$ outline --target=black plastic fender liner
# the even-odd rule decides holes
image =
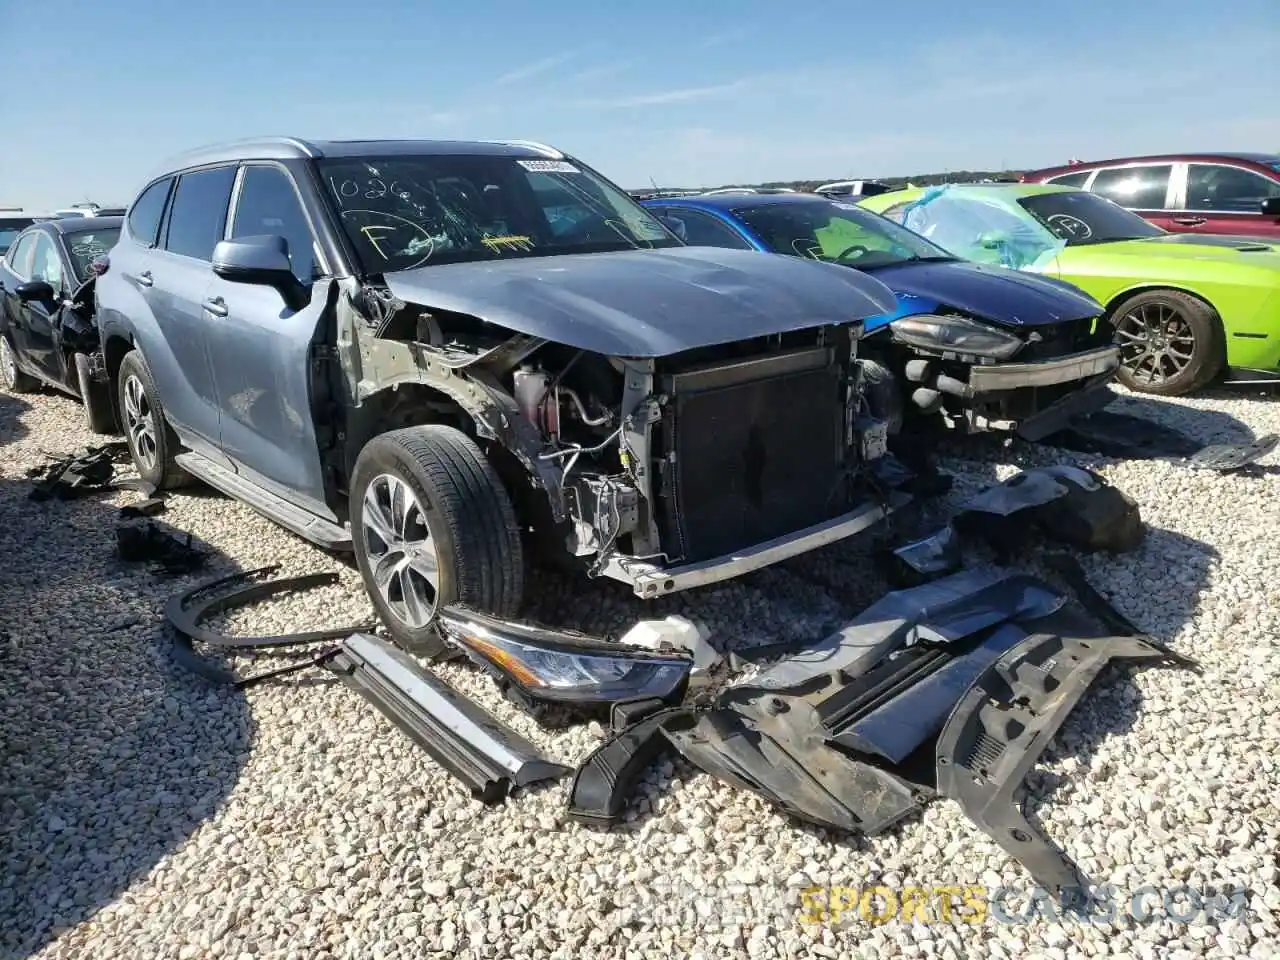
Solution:
[[[1017,795],[1028,773],[1102,669],[1113,661],[1153,661],[1165,665],[1183,665],[1185,658],[1174,656],[1140,636],[1067,638],[1037,632],[1012,648],[976,679],[956,705],[939,736],[935,754],[938,793],[955,800],[969,818],[1029,871],[1036,884],[1067,897],[1087,887],[1074,862],[1027,819]]]
[[[818,736],[800,742],[782,735],[772,736],[750,719],[731,709],[714,709],[688,719],[674,718],[666,723],[664,734],[681,755],[704,771],[729,784],[758,795],[800,820],[835,830],[878,834],[916,812],[933,794],[886,769],[857,760],[845,752],[826,746]]]
[[[487,805],[503,801],[512,788],[565,776],[571,768],[546,759],[533,744],[394,646],[371,634],[357,633],[346,639],[325,665],[372,704],[443,767],[466,786],[474,797]]]
[[[241,678],[219,665],[200,656],[194,649],[195,642],[223,650],[244,651],[302,646],[320,642],[336,642],[373,626],[368,623],[286,635],[239,637],[227,636],[200,626],[200,621],[213,614],[244,606],[279,594],[335,584],[339,579],[336,573],[327,572],[273,580],[262,580],[280,569],[279,565],[270,565],[199,583],[170,598],[165,604],[165,615],[175,631],[175,657],[184,667],[216,683],[230,684],[242,687],[264,679],[323,663],[327,653],[312,661],[248,678]],[[238,583],[248,583],[238,589],[214,594],[218,588]],[[202,595],[213,593],[207,599],[199,600]]]

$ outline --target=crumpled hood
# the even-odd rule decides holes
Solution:
[[[474,316],[511,330],[609,356],[654,357],[761,336],[855,321],[897,309],[893,293],[877,280],[853,269],[787,257],[766,257],[754,252],[706,247],[683,247],[667,249],[540,257],[430,266],[386,274],[391,293],[407,302]]]
[[[884,283],[899,296],[899,306],[895,312],[866,324],[868,333],[900,317],[929,313],[944,306],[959,310],[976,318],[1012,327],[1032,327],[1094,317],[1104,313],[1104,307],[1090,296],[1072,285],[1055,279],[996,266],[963,261],[903,263],[876,269],[869,274]]]

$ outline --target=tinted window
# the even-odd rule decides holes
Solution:
[[[691,245],[745,249],[751,249],[750,245],[733,230],[710,214],[681,208],[668,210],[662,215],[672,222],[673,230],[677,222],[682,229],[675,229],[676,234]]]
[[[1101,243],[1162,235],[1165,231],[1115,203],[1088,192],[1074,191],[1040,194],[1023,197],[1018,202],[1056,236],[1069,246]]]
[[[166,234],[165,247],[167,251],[211,262],[214,245],[222,238],[235,171],[235,167],[224,167],[184,174],[178,180]]]
[[[19,276],[24,278],[28,277],[29,256],[33,247],[35,235],[30,234],[21,238],[6,254],[6,260],[10,269]]]
[[[1113,168],[1100,170],[1090,189],[1113,200],[1122,206],[1133,209],[1159,210],[1165,208],[1167,190],[1172,169],[1171,165]]]
[[[133,204],[128,216],[128,224],[131,235],[140,242],[148,246],[153,246],[156,242],[166,200],[172,183],[172,179],[165,179],[157,182],[146,188]]]
[[[1088,170],[1081,172],[1074,172],[1049,178],[1046,182],[1064,186],[1079,187],[1083,187],[1092,171]]]
[[[43,280],[51,285],[56,293],[61,292],[63,285],[63,264],[54,242],[47,234],[41,233],[36,237],[29,280]]]
[[[318,164],[326,192],[359,259],[363,273],[371,274],[437,264],[677,246],[679,241],[630,196],[605,179],[569,161],[488,155],[410,155],[321,160]]]
[[[287,243],[294,274],[305,284],[310,284],[318,274],[312,233],[290,178],[282,169],[272,166],[249,166],[244,169],[231,235],[235,238],[262,235],[276,235],[284,237]]]
[[[5,253],[20,233],[34,222],[31,218],[2,218],[0,222],[0,256]]]
[[[113,228],[91,231],[84,231],[65,235],[64,241],[72,263],[72,267],[76,280],[84,280],[88,274],[89,266],[94,259],[107,254],[119,242],[120,228]]]
[[[816,197],[795,202],[769,203],[737,208],[733,212],[772,252],[842,263],[862,269],[902,262],[951,258],[945,251],[917,234],[885,218],[853,204]]]
[[[1231,166],[1207,164],[1191,164],[1189,168],[1186,197],[1186,208],[1190,210],[1259,213],[1261,201],[1280,196],[1280,184],[1252,171]]]

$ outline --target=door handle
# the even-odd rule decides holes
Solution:
[[[1179,225],[1190,226],[1198,226],[1204,224],[1208,218],[1192,216],[1193,217],[1173,217],[1171,221]]]
[[[221,297],[215,297],[204,300],[203,309],[215,317],[226,317],[230,311]]]
[[[150,287],[154,285],[154,280],[151,271],[147,270],[140,273],[136,278],[139,284],[146,287]]]

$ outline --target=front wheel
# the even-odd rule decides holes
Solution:
[[[109,383],[93,377],[89,356],[78,352],[73,355],[73,362],[82,403],[85,425],[91,433],[102,435],[110,435],[118,432],[111,401]]]
[[[1222,368],[1225,353],[1223,329],[1217,313],[1207,303],[1187,294],[1170,290],[1159,290],[1139,294],[1120,304],[1111,317],[1121,355],[1121,366],[1116,378],[1126,387],[1137,392],[1166,396],[1177,396],[1195,391],[1213,379]]]
[[[516,616],[523,598],[524,564],[520,533],[511,501],[497,474],[473,440],[453,427],[427,425],[392,431],[375,437],[361,451],[352,474],[350,511],[356,559],[369,596],[394,640],[407,651],[434,658],[447,648],[433,625],[437,611],[451,603],[461,603],[498,616]]]

